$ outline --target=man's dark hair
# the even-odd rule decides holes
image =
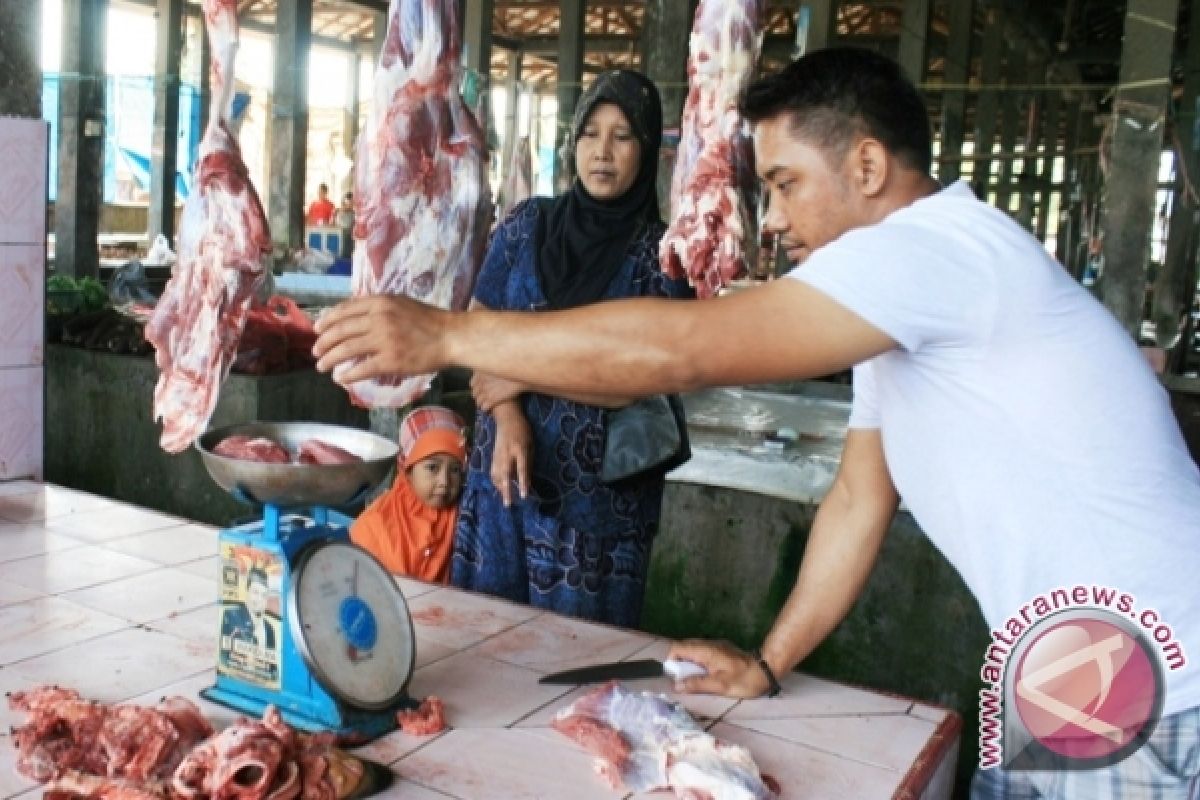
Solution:
[[[745,90],[739,108],[748,121],[755,123],[780,114],[791,114],[793,132],[820,147],[839,163],[858,134],[876,138],[896,157],[911,168],[928,173],[931,165],[931,138],[928,112],[916,88],[902,73],[898,64],[885,56],[863,48],[837,47],[816,51],[797,60],[781,71],[756,81]]]

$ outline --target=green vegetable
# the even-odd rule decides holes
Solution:
[[[93,277],[85,277],[77,282],[77,287],[82,295],[82,311],[87,312],[101,310],[108,306],[108,294],[102,283]]]
[[[77,288],[76,282],[71,276],[61,275],[54,275],[47,280],[47,291],[71,291]]]

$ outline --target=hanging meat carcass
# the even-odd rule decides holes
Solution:
[[[736,104],[752,75],[761,44],[762,0],[701,0],[696,12],[690,43],[688,66],[689,89],[681,124],[681,136],[672,180],[670,225],[660,244],[660,260],[665,272],[675,278],[687,276],[700,297],[708,297],[744,274],[757,255],[757,232],[752,212],[755,191],[750,142]]]
[[[169,281],[146,328],[145,337],[155,348],[160,376],[154,393],[154,416],[163,423],[160,445],[168,452],[177,453],[188,447],[204,430],[216,404],[220,388],[232,364],[255,290],[263,282],[272,245],[267,222],[229,123],[238,32],[236,0],[203,0],[204,15],[212,50],[212,88],[215,101],[201,142],[192,188],[182,211],[178,241],[178,258]]]
[[[355,247],[352,280],[353,295],[403,294],[443,308],[466,309],[482,257],[491,220],[491,197],[486,181],[487,150],[482,131],[459,94],[460,33],[456,0],[390,0],[387,32],[375,78],[373,104],[358,144],[355,168]],[[399,380],[357,382],[348,388],[356,404],[369,407],[397,407],[410,403],[426,391],[431,375]]]

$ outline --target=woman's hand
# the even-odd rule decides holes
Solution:
[[[516,400],[527,388],[516,382],[475,371],[470,383],[473,396],[478,409],[486,412],[491,413],[501,404]]]
[[[532,452],[532,432],[521,408],[515,401],[510,400],[495,407],[493,413],[496,423],[495,439],[490,477],[506,507],[511,506],[514,480],[521,499],[527,497],[530,483],[529,475]]]
[[[687,693],[706,693],[741,698],[753,698],[761,696],[770,689],[767,677],[753,656],[728,643],[697,640],[685,640],[673,644],[667,657],[692,662],[704,667],[708,674],[679,681],[675,685],[676,691]]]

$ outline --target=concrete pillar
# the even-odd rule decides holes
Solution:
[[[105,39],[107,4],[104,0],[62,0],[62,54],[58,130],[58,182],[55,206],[55,269],[58,274],[80,277],[99,275],[98,228],[103,195],[103,174],[105,107]]]
[[[903,6],[898,60],[904,72],[914,83],[920,84],[925,80],[927,65],[927,40],[930,17],[931,0],[905,0]]]
[[[175,223],[176,181],[179,123],[180,66],[183,43],[182,18],[183,0],[158,0],[155,81],[155,105],[152,134],[151,155],[151,186],[147,233],[151,242],[160,234],[173,242]]]
[[[1110,167],[1105,186],[1104,245],[1105,268],[1097,286],[1100,299],[1136,339],[1140,327],[1144,300],[1149,241],[1156,211],[1155,196],[1159,163],[1171,87],[1170,70],[1179,0],[1129,0],[1126,13],[1119,86],[1113,101],[1113,111]]]
[[[1040,124],[1044,121],[1045,103],[1045,91],[1033,89],[1023,93],[1023,102],[1019,105],[1022,121],[1020,139],[1023,149],[1020,171],[1013,169],[1012,180],[1018,203],[1016,218],[1025,229],[1032,231],[1035,205],[1035,194],[1039,187],[1039,160],[1041,140]],[[1046,72],[1045,58],[1033,54],[1027,62],[1026,83],[1043,85]]]
[[[683,32],[691,32],[696,4],[687,0],[646,0],[645,20],[640,41],[643,71],[658,86],[662,97],[664,129],[678,128],[688,88],[686,71],[689,48],[689,36]]]
[[[1165,259],[1153,286],[1152,317],[1155,323],[1158,345],[1174,351],[1168,361],[1168,372],[1181,373],[1188,350],[1186,344],[1191,333],[1190,326],[1185,327],[1184,336],[1180,337],[1179,322],[1191,307],[1197,280],[1198,234],[1200,230],[1200,185],[1200,127],[1200,55],[1200,29],[1200,13],[1193,12],[1190,17],[1188,47],[1184,57],[1183,93],[1178,102],[1175,125],[1179,138],[1177,177]],[[1185,185],[1184,175],[1190,180],[1190,186]]]
[[[494,8],[494,0],[465,0],[464,15],[461,19],[463,31],[463,46],[466,69],[474,73],[478,82],[479,99],[474,107],[479,116],[479,122],[485,131],[491,130],[487,89],[490,87],[490,69],[492,45],[492,27]]]
[[[1045,240],[1048,233],[1051,194],[1056,191],[1053,185],[1054,164],[1059,155],[1059,138],[1060,118],[1063,104],[1062,92],[1051,89],[1044,92],[1043,117],[1041,123],[1041,155],[1036,188],[1039,195],[1035,223],[1035,232],[1039,239]],[[1046,76],[1049,83],[1054,83],[1054,73],[1047,69]]]
[[[501,163],[501,181],[502,185],[508,178],[508,173],[512,165],[512,156],[519,130],[519,93],[523,56],[523,49],[508,51],[507,77],[505,82],[506,104],[506,113],[503,148]]]
[[[558,55],[558,73],[557,96],[558,104],[555,143],[555,168],[553,180],[556,187],[565,187],[573,170],[573,165],[562,163],[563,149],[569,137],[571,120],[576,103],[580,95],[583,72],[585,0],[563,0],[560,4],[560,25]]]
[[[996,206],[1006,212],[1010,211],[1013,188],[1013,155],[1018,138],[1023,131],[1022,127],[1026,121],[1024,111],[1023,92],[1010,90],[1005,92],[1001,100],[1000,143],[1000,170],[996,187]],[[1027,77],[1027,53],[1025,45],[1020,42],[1012,42],[1009,47],[1005,71],[1005,83],[1011,85],[1025,85]]]
[[[1064,129],[1062,153],[1064,160],[1063,182],[1059,189],[1061,197],[1059,208],[1059,228],[1056,240],[1056,259],[1070,270],[1070,253],[1078,238],[1079,207],[1081,203],[1082,193],[1079,177],[1079,160],[1075,151],[1078,145],[1078,134],[1081,121],[1082,105],[1078,95],[1067,97],[1063,113]]]
[[[289,249],[299,248],[303,244],[308,110],[308,66],[311,36],[312,0],[279,0],[276,25],[274,83],[270,137],[270,170],[268,212],[274,243]]]
[[[356,49],[348,58],[348,72],[346,88],[346,102],[344,111],[343,130],[343,146],[345,155],[353,161],[356,151],[356,146],[359,130],[359,117],[360,95],[359,79],[362,56]]]
[[[3,0],[0,4],[0,116],[40,117],[42,112],[41,97],[42,84],[41,67],[41,0]]]
[[[998,85],[1001,79],[1001,63],[1004,50],[1003,27],[1003,13],[998,4],[993,3],[986,9],[981,52],[981,88],[976,105],[975,124],[975,161],[973,171],[973,188],[980,198],[986,200],[990,189],[990,172],[992,161],[991,155],[995,139],[1000,93],[990,88]]]
[[[388,20],[388,12],[383,11],[377,12],[373,15],[373,34],[372,47],[374,56],[373,63],[377,65],[381,54],[383,45],[386,39]]]
[[[943,80],[947,86],[943,94],[941,116],[941,144],[938,177],[942,185],[949,185],[959,178],[961,170],[961,161],[966,109],[966,93],[964,88],[969,77],[972,43],[974,4],[973,0],[958,0],[949,4],[948,34],[945,55]]]
[[[201,126],[207,125],[211,104],[211,46],[202,17],[199,22],[201,28],[200,43],[199,105]]]
[[[796,52],[797,56],[830,46],[836,39],[836,19],[839,0],[801,0],[797,12],[797,31]]]

